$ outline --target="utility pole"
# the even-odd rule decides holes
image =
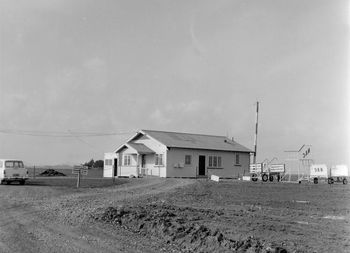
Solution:
[[[255,132],[254,147],[254,153],[253,164],[256,164],[257,147],[257,143],[258,129],[258,117],[259,107],[259,103],[257,100],[256,109],[256,125]]]

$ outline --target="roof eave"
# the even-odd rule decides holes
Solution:
[[[215,149],[207,148],[195,147],[191,147],[175,146],[168,146],[168,148],[172,148],[185,149],[197,149],[202,150],[219,151],[233,152],[250,153],[254,153],[254,151],[248,149],[246,150],[239,150],[223,149]]]

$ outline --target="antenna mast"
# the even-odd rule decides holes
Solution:
[[[258,127],[258,117],[259,107],[259,103],[257,100],[256,115],[256,127],[255,132],[254,147],[254,154],[253,163],[256,164],[257,147],[257,143]]]

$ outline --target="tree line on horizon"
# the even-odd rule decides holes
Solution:
[[[98,160],[94,161],[94,159],[91,159],[89,162],[85,162],[83,165],[88,167],[89,169],[92,168],[103,168],[104,166],[104,161],[102,160]]]

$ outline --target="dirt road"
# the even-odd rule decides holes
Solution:
[[[103,208],[110,205],[117,205],[125,199],[131,199],[170,191],[189,184],[193,181],[185,180],[154,180],[135,180],[130,183],[107,188],[77,190],[73,188],[37,186],[26,185],[22,186],[16,185],[0,186],[0,252],[6,253],[15,252],[90,252],[149,252],[170,251],[162,243],[155,240],[150,240],[127,231],[105,224],[84,222],[89,218],[89,214],[97,208]]]
[[[60,253],[71,252],[221,252],[291,252],[295,253],[308,252],[350,252],[350,189],[348,185],[268,183],[241,182],[229,180],[218,183],[207,180],[173,179],[118,179],[115,185],[104,187],[87,188],[74,189],[72,182],[64,186],[64,181],[57,179],[55,184],[44,184],[39,181],[28,182],[33,185],[0,185],[0,253],[21,252],[54,252]]]

